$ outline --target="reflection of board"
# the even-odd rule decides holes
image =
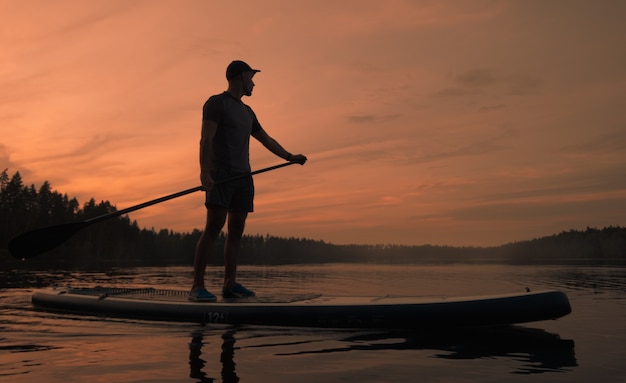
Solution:
[[[129,317],[153,320],[185,321],[207,323],[250,324],[273,325],[278,326],[400,328],[447,327],[481,326],[519,323],[559,318],[572,312],[566,295],[558,291],[527,292],[514,294],[453,298],[435,298],[386,296],[378,297],[330,297],[319,295],[281,295],[240,299],[222,299],[212,303],[188,302],[186,291],[173,290],[110,288],[95,287],[75,289],[67,288],[41,290],[34,293],[32,299],[33,305],[44,309],[79,313]]]

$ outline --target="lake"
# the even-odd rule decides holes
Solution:
[[[626,369],[626,267],[467,265],[426,265],[322,264],[317,265],[261,266],[240,266],[239,281],[261,294],[267,293],[319,293],[327,295],[361,295],[453,296],[519,292],[526,290],[558,289],[568,294],[573,313],[559,320],[537,322],[511,327],[452,331],[348,330],[251,326],[207,325],[60,314],[34,310],[30,302],[31,293],[38,288],[53,286],[90,287],[94,286],[149,287],[187,290],[191,283],[191,267],[133,268],[102,271],[58,270],[36,271],[0,270],[0,382],[243,382],[360,382],[588,382],[599,379],[603,382],[625,382]],[[221,267],[210,267],[208,289],[218,293],[222,274]]]

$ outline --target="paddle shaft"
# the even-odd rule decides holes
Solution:
[[[101,222],[110,218],[116,217],[150,206],[173,199],[189,194],[202,190],[202,186],[198,186],[193,188],[192,188],[165,196],[117,211],[85,220],[85,222],[92,223]],[[249,177],[261,173],[269,171],[294,164],[295,162],[287,162],[281,164],[242,174],[218,181],[215,183],[216,185],[228,183],[239,179]]]
[[[10,240],[9,245],[9,251],[14,257],[22,259],[29,258],[40,254],[50,250],[60,245],[80,230],[92,224],[100,222],[116,217],[150,206],[202,190],[202,185],[172,194],[149,201],[127,208],[91,218],[83,221],[69,223],[41,228],[23,233]],[[238,175],[216,182],[216,185],[231,182],[243,178],[291,165],[298,162],[287,162],[281,164]]]

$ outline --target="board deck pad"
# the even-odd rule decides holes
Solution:
[[[71,294],[92,296],[96,296],[100,299],[111,298],[109,297],[126,298],[140,300],[183,302],[188,301],[189,292],[181,290],[146,288],[114,288],[97,286],[92,288],[67,288],[65,294]],[[217,302],[192,302],[197,304],[208,303],[217,303],[221,302],[228,303],[292,303],[305,301],[321,297],[321,294],[291,294],[284,293],[280,294],[265,295],[241,298],[224,298],[217,294]]]

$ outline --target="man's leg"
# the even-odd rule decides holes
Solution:
[[[228,215],[228,234],[225,246],[224,260],[225,264],[224,287],[230,288],[236,285],[236,279],[238,256],[241,246],[245,223],[248,213],[246,212],[235,212],[231,211]]]
[[[207,207],[207,218],[205,228],[197,243],[194,261],[194,277],[192,289],[201,288],[205,287],[204,280],[206,267],[210,256],[212,252],[212,248],[215,241],[218,237],[224,225],[227,214],[227,209],[220,207]]]

